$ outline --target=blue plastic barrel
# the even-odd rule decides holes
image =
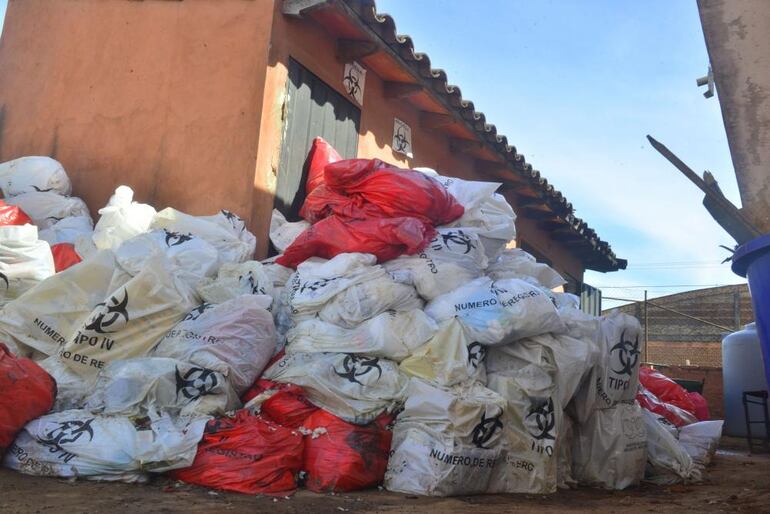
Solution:
[[[767,383],[770,384],[770,234],[765,234],[738,247],[733,257],[732,271],[740,276],[748,278],[754,312],[756,319],[756,324],[761,346]]]

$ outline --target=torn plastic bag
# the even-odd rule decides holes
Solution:
[[[709,465],[720,443],[723,424],[722,420],[698,422],[679,428],[679,443],[691,457],[696,465],[704,468]]]
[[[274,381],[299,385],[305,390],[308,399],[314,404],[351,423],[363,425],[367,424],[384,412],[392,412],[403,400],[407,382],[406,377],[399,372],[397,364],[389,360],[362,355],[337,353],[327,354],[301,354],[297,353],[285,356],[264,371],[263,378]]]
[[[172,268],[167,260],[161,256],[154,255],[147,259],[142,270],[106,295],[80,323],[61,350],[60,355],[65,363],[72,369],[83,376],[93,376],[109,362],[147,355],[154,345],[186,315],[198,302],[191,289],[180,279],[174,276]]]
[[[291,428],[299,428],[308,417],[320,409],[308,401],[302,388],[293,384],[286,384],[264,379],[258,379],[242,398],[245,408],[262,415],[274,421],[280,425]]]
[[[225,377],[216,371],[174,359],[157,357],[120,360],[109,363],[99,374],[87,401],[86,408],[92,412],[108,415],[141,416],[157,411],[184,416],[223,414],[240,407],[240,401]]]
[[[265,310],[262,298],[252,295],[242,295],[220,304],[203,303],[188,313],[182,321],[165,334],[153,351],[154,356],[175,358],[223,374],[239,396],[244,393],[260,375],[273,354],[276,342],[272,315]]]
[[[197,292],[205,302],[216,304],[223,303],[245,295],[258,296],[266,309],[270,309],[275,293],[272,280],[265,271],[263,265],[257,261],[247,261],[242,263],[225,263],[220,267],[216,278],[203,279],[196,288]]]
[[[385,218],[412,217],[434,226],[444,225],[457,219],[463,215],[464,209],[457,201],[437,180],[422,173],[411,170],[396,168],[377,159],[351,159],[329,164],[324,169],[324,184],[333,191],[358,198],[375,205],[382,211]]]
[[[59,243],[51,246],[50,249],[54,262],[55,272],[57,273],[63,271],[76,264],[82,262],[82,258],[77,253],[74,246],[68,243]]]
[[[303,464],[302,468],[307,474],[305,485],[309,490],[316,492],[349,492],[373,487],[382,482],[387,466],[392,434],[386,427],[393,420],[391,415],[382,415],[368,425],[364,426],[353,425],[323,410],[319,410],[304,421],[303,428],[311,432],[305,436]]]
[[[47,229],[59,221],[67,217],[82,216],[90,217],[89,211],[85,203],[80,198],[63,196],[53,192],[31,192],[5,199],[6,203],[20,207],[39,229]]]
[[[24,213],[22,209],[15,205],[9,205],[0,199],[0,226],[15,225],[19,225],[32,224],[32,219]]]
[[[486,273],[494,280],[510,279],[513,278],[524,280],[548,289],[556,288],[565,284],[566,282],[560,275],[549,266],[545,264],[536,262],[535,258],[531,255],[520,248],[505,249],[497,259],[490,263]]]
[[[106,206],[99,210],[100,217],[93,231],[93,241],[98,249],[117,249],[123,242],[148,231],[156,211],[152,206],[133,201],[134,192],[130,187],[122,185],[117,188],[109,200]]]
[[[348,329],[317,319],[304,320],[287,332],[287,353],[341,352],[387,358],[398,362],[409,356],[413,350],[427,342],[437,331],[437,324],[420,309],[402,312],[388,311],[364,322],[354,329]]]
[[[329,164],[342,160],[340,154],[326,141],[320,137],[316,137],[313,141],[307,158],[308,164],[308,169],[306,185],[306,193],[309,194],[316,188],[324,184],[324,169]]]
[[[51,245],[63,243],[75,244],[80,237],[86,237],[91,238],[93,233],[93,223],[90,216],[75,216],[64,218],[45,229],[39,231],[39,238],[47,242]]]
[[[281,253],[303,232],[311,225],[306,221],[288,222],[283,214],[275,208],[272,213],[269,231],[270,240],[275,248]]]
[[[406,276],[408,283],[413,284],[420,296],[427,300],[431,300],[483,275],[488,261],[482,244],[477,235],[468,232],[461,228],[438,228],[435,236],[422,252],[415,255],[400,257],[384,264],[385,268],[395,275]]]
[[[11,226],[0,226],[0,306],[15,299],[41,282],[55,274],[55,265],[50,246],[44,241],[38,240],[38,229],[33,225]]]
[[[30,192],[51,192],[66,196],[70,194],[72,189],[70,180],[61,163],[51,157],[43,156],[30,156],[19,158],[0,164],[0,187],[5,197],[11,197]]]
[[[674,405],[663,402],[647,389],[640,385],[636,398],[642,408],[664,418],[676,427],[680,427],[694,423],[698,421],[694,415]]]
[[[174,274],[192,288],[196,287],[203,280],[216,274],[218,267],[218,254],[216,249],[210,244],[204,240],[191,235],[172,232],[165,230],[154,230],[133,237],[125,241],[115,250],[116,258],[122,269],[133,276],[137,275],[145,266],[148,259],[155,255],[162,255],[174,270]]]
[[[639,373],[639,382],[648,390],[663,402],[673,405],[688,412],[693,415],[695,414],[695,405],[687,394],[687,390],[665,375],[658,371],[645,366],[640,368]]]
[[[297,431],[283,427],[261,417],[253,415],[246,410],[240,410],[232,417],[220,417],[209,421],[191,466],[173,471],[170,475],[174,479],[214,489],[251,494],[287,495],[296,489],[295,477],[300,471],[303,455],[303,436]]]
[[[572,489],[576,488],[578,484],[573,475],[572,468],[573,464],[572,447],[574,443],[575,431],[575,423],[565,411],[562,416],[562,423],[557,444],[557,488],[562,489]]]
[[[658,420],[658,416],[649,411],[643,409],[644,423],[647,436],[647,463],[645,475],[645,480],[659,485],[671,485],[683,482],[687,483],[698,482],[702,479],[701,472],[694,465],[692,459],[676,439]]]
[[[61,360],[57,355],[53,355],[37,362],[38,365],[54,378],[57,388],[56,400],[51,410],[53,412],[58,412],[75,409],[81,409],[85,406],[88,396],[93,388],[93,378],[85,379],[73,371],[65,364]]]
[[[550,332],[561,332],[565,329],[555,307],[548,296],[537,287],[518,279],[511,279],[494,282],[486,277],[481,277],[431,301],[425,308],[425,312],[437,321],[441,322],[456,316],[464,326],[470,338],[483,344],[491,345],[511,343],[517,340]]]
[[[171,232],[183,234],[190,234],[206,241],[218,250],[220,263],[240,263],[252,259],[257,239],[246,229],[242,219],[228,211],[224,211],[212,216],[197,217],[189,215],[171,208],[166,208],[155,215],[151,224],[150,229],[166,229]]]
[[[485,358],[487,354],[487,348],[479,343],[473,341],[468,338],[460,322],[454,318],[442,323],[431,340],[413,351],[412,355],[400,362],[399,367],[402,372],[409,376],[415,377],[444,386],[450,386],[471,380],[486,384],[486,375]]]
[[[53,406],[56,395],[56,382],[45,370],[29,359],[15,357],[4,344],[0,343],[0,458],[4,454],[17,435],[28,422],[46,413]]]
[[[344,221],[336,216],[330,216],[313,225],[302,233],[284,252],[275,262],[288,267],[296,268],[300,263],[314,256],[329,259],[341,253],[369,253],[375,255],[379,262],[384,262],[405,254],[411,255],[420,251],[429,243],[436,231],[429,225],[415,218],[403,217],[398,218],[354,220]]]
[[[101,251],[91,258],[49,278],[29,290],[20,298],[6,304],[0,317],[0,331],[13,337],[13,341],[28,352],[31,348],[46,355],[55,355],[98,303],[103,301],[109,293],[110,284],[117,265],[112,251]]]
[[[594,410],[585,422],[578,425],[573,447],[573,474],[580,484],[619,490],[638,484],[644,476],[647,453],[647,436],[642,411],[637,402],[631,403],[619,403],[610,408]]]
[[[28,423],[8,450],[3,461],[5,467],[30,475],[96,480],[134,482],[146,480],[145,472],[161,472],[188,466],[193,462],[198,442],[202,436],[208,417],[199,417],[191,419],[173,418],[167,414],[155,415],[151,418],[132,419],[125,417],[96,415],[84,410],[71,410],[42,416]]]

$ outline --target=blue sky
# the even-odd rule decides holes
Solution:
[[[629,270],[607,274],[587,272],[586,282],[604,288],[604,295],[639,299],[648,285],[651,297],[698,287],[743,282],[724,265],[718,264],[727,254],[717,246],[735,244],[701,207],[701,193],[650,147],[644,137],[648,132],[666,144],[698,172],[708,168],[716,177],[726,195],[739,206],[739,199],[717,98],[705,99],[694,81],[707,72],[708,60],[695,1],[647,0],[643,2],[619,2],[612,0],[486,0],[482,2],[436,0],[377,0],[378,9],[394,16],[399,32],[412,35],[417,50],[428,53],[434,66],[446,69],[451,82],[460,86],[462,91],[544,176],[567,196],[583,219],[610,243],[618,256],[630,260]],[[6,0],[0,0],[0,20],[5,14]]]

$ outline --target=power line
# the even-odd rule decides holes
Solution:
[[[693,287],[721,287],[731,285],[744,285],[740,283],[738,284],[691,284],[669,285],[635,285],[613,286],[593,286],[599,289],[634,289],[657,288],[670,288]]]

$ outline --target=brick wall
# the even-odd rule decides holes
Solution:
[[[704,388],[703,395],[707,401],[712,419],[723,419],[724,415],[723,398],[723,380],[721,367],[695,366],[684,366],[658,365],[656,364],[652,366],[667,376],[673,379],[683,379],[704,381]]]
[[[649,341],[647,348],[646,361],[654,363],[683,366],[703,366],[721,368],[722,362],[721,343],[709,342],[681,342],[659,341]]]

